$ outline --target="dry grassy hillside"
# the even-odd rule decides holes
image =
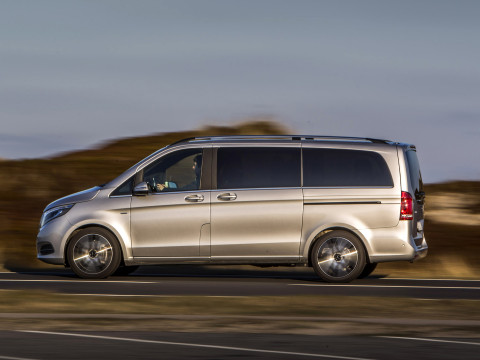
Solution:
[[[188,132],[159,134],[142,137],[124,139],[106,144],[95,149],[69,153],[46,159],[14,161],[0,161],[0,266],[12,270],[47,266],[36,260],[35,240],[42,211],[47,204],[60,197],[100,184],[107,182],[152,152],[179,139],[193,136],[255,134],[283,134],[289,131],[274,123],[265,121],[254,121],[231,127],[210,127]],[[442,184],[431,184],[426,186],[427,199],[426,206],[426,234],[429,245],[429,255],[425,260],[412,264],[382,264],[378,271],[383,274],[408,275],[415,273],[421,276],[454,277],[480,277],[480,182],[451,182]]]
[[[426,202],[426,235],[429,246],[429,256],[423,261],[418,263],[419,268],[427,274],[442,276],[452,276],[474,278],[480,278],[480,181],[456,181],[452,182],[427,185],[425,190],[427,195]]]

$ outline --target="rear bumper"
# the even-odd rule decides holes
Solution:
[[[423,235],[421,239],[415,239],[414,243],[415,243],[414,247],[415,251],[415,255],[413,259],[410,261],[416,261],[422,259],[426,257],[428,252],[428,246],[424,236]],[[419,243],[420,243],[420,245],[415,245]],[[419,240],[421,240],[421,244],[420,241]]]
[[[398,227],[389,229],[376,229],[374,233],[376,237],[371,237],[371,252],[369,252],[369,261],[378,263],[382,262],[399,261],[408,261],[412,262],[422,259],[427,256],[428,250],[428,246],[425,238],[423,234],[419,234],[415,237],[411,237],[409,222],[401,222]]]
[[[411,261],[416,261],[422,259],[426,257],[428,252],[428,247],[417,251],[413,260]]]

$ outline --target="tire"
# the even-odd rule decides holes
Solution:
[[[365,278],[369,276],[376,268],[377,267],[377,263],[367,263],[364,268],[362,272],[358,277],[359,278]]]
[[[132,273],[138,269],[140,267],[138,266],[120,266],[113,274],[113,276],[126,276]]]
[[[67,252],[67,257],[71,268],[79,277],[89,279],[98,279],[105,278],[113,274],[118,268],[120,264],[122,255],[120,246],[116,238],[108,230],[98,227],[90,227],[78,231],[71,239],[68,245]]]
[[[311,263],[317,275],[323,280],[327,282],[349,282],[357,278],[362,272],[365,267],[366,261],[366,254],[363,244],[356,236],[349,232],[340,230],[335,230],[327,233],[319,238],[314,245],[311,254]]]

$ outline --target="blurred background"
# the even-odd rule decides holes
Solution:
[[[290,133],[376,137],[416,144],[427,193],[426,233],[430,248],[428,258],[415,264],[385,264],[376,271],[397,275],[478,278],[480,270],[480,167],[477,158],[480,135],[480,43],[479,2],[438,0],[390,2],[381,0],[349,1],[216,0],[126,1],[3,0],[0,21],[0,267],[10,270],[47,266],[37,262],[34,244],[43,207],[57,198],[108,181],[150,153],[175,140],[193,135]]]

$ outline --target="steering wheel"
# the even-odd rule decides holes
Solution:
[[[156,186],[157,184],[155,177],[151,177],[150,180],[151,181],[146,181],[147,184],[151,192],[156,192],[158,191]]]

